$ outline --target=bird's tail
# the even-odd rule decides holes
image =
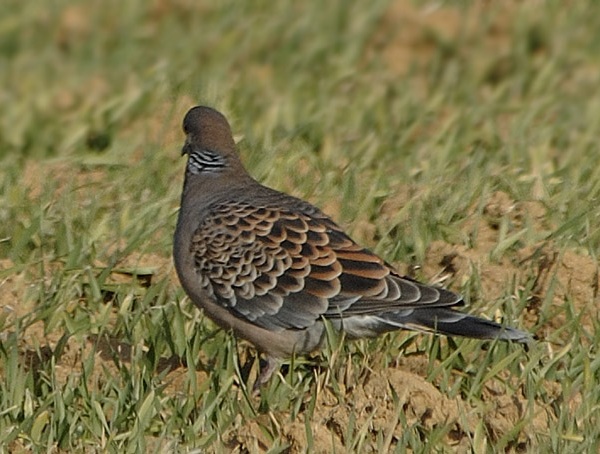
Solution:
[[[432,332],[452,336],[460,336],[479,339],[497,339],[529,344],[535,339],[530,333],[513,328],[503,326],[495,322],[446,308],[422,308],[406,311],[385,313],[378,315],[379,321],[388,325],[390,329],[407,329]]]

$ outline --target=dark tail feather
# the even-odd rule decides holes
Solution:
[[[494,322],[450,309],[440,308],[418,308],[409,313],[404,312],[380,314],[379,319],[399,328],[430,331],[451,336],[460,336],[479,339],[498,339],[522,343],[530,343],[535,339],[530,333],[513,328],[503,326]]]

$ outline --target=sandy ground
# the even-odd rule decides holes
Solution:
[[[355,422],[358,427],[365,424],[382,429],[391,437],[399,437],[402,425],[398,418],[400,407],[408,423],[419,422],[428,428],[444,425],[452,425],[446,442],[466,449],[481,422],[476,415],[483,415],[486,428],[494,437],[503,437],[525,413],[528,403],[522,392],[512,389],[510,375],[503,376],[506,383],[491,379],[483,391],[483,399],[489,406],[483,411],[460,398],[450,398],[425,379],[429,360],[423,356],[403,357],[395,367],[373,371],[363,386],[345,390],[353,405],[338,405],[338,399],[325,388],[319,393],[313,419],[310,423],[317,446],[324,446],[323,452],[329,452],[333,446],[343,453],[344,435],[351,414],[358,418]],[[458,281],[466,277],[476,268],[481,277],[482,292],[491,300],[500,297],[511,281],[529,279],[528,274],[535,276],[534,292],[524,319],[531,325],[537,322],[539,302],[535,295],[544,296],[552,276],[556,276],[554,299],[559,308],[568,295],[583,311],[592,311],[598,281],[597,266],[590,257],[579,255],[572,251],[555,251],[547,243],[536,248],[529,246],[492,262],[489,254],[497,244],[497,219],[506,215],[518,226],[525,212],[544,222],[544,208],[536,202],[514,202],[503,192],[494,193],[483,211],[489,215],[482,218],[478,240],[474,248],[440,242],[431,243],[422,271],[423,275],[449,277]],[[40,360],[34,345],[41,345],[41,352],[49,357],[59,339],[57,335],[45,333],[41,322],[29,327],[20,339],[23,360],[35,369],[35,363]],[[28,285],[22,275],[12,275],[0,283],[2,293],[1,310],[8,311],[13,316],[23,316],[35,308],[20,303]],[[56,366],[57,380],[65,382],[71,374],[79,372],[82,359],[92,352],[96,339],[90,335],[88,346],[82,350],[81,345],[68,342]],[[228,434],[230,446],[240,450],[267,447],[268,443],[259,427],[259,419],[244,426],[243,430]],[[117,350],[125,361],[129,358],[131,346],[117,342],[100,344],[96,366],[99,378],[108,370],[116,370],[112,355]],[[553,411],[540,405],[535,411],[534,424],[523,429],[521,442],[524,448],[533,434],[547,432],[548,419]],[[301,413],[299,419],[281,429],[294,447],[306,446],[306,424]],[[146,256],[141,261],[158,268],[167,274],[172,268],[167,258]],[[537,334],[543,340],[544,334],[561,326],[565,317],[558,312]],[[177,383],[185,379],[183,367],[177,365],[166,378],[174,390],[179,387]],[[556,383],[547,383],[547,392],[557,394],[561,387]],[[198,382],[209,379],[204,371],[198,371]],[[7,269],[11,264],[5,260],[0,263],[0,269]],[[388,201],[381,210],[391,210],[393,201]],[[398,393],[397,403],[391,397],[390,388]],[[568,405],[576,405],[579,398],[576,394]],[[171,274],[173,285],[177,285],[176,276]],[[136,257],[131,262],[141,266]]]

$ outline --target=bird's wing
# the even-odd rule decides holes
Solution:
[[[416,308],[453,306],[461,302],[461,297],[443,289],[427,286],[399,275],[376,255],[356,244],[332,221],[321,213],[254,205],[244,202],[227,202],[212,208],[211,213],[195,232],[192,240],[191,251],[194,255],[196,271],[203,287],[221,304],[240,317],[270,330],[310,327],[321,317],[338,318],[356,315],[373,315]]]

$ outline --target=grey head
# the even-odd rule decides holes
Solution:
[[[226,176],[247,175],[239,158],[229,123],[221,113],[209,107],[198,106],[189,110],[183,121],[183,130],[186,135],[186,139],[181,154],[188,154],[186,177],[203,176],[221,177]]]

